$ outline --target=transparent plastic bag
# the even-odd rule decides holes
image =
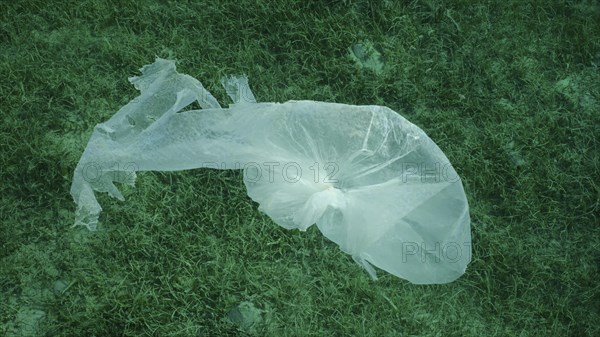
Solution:
[[[234,103],[224,110],[196,79],[176,72],[174,62],[157,58],[155,63],[143,67],[141,76],[129,79],[142,94],[121,109],[107,122],[97,125],[75,172],[71,193],[77,205],[76,224],[95,230],[101,210],[93,191],[108,192],[111,196],[124,200],[113,182],[134,184],[136,171],[168,171],[198,168],[243,169],[248,195],[259,204],[259,209],[284,228],[305,230],[316,223],[320,231],[376,278],[373,265],[414,283],[444,283],[453,281],[464,273],[471,256],[469,208],[460,179],[442,151],[423,131],[389,108],[380,106],[359,106],[311,101],[290,101],[283,103],[257,103],[245,77],[232,77],[223,80],[223,84]],[[202,110],[181,111],[194,101],[198,101]]]

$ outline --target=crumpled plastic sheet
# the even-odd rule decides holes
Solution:
[[[233,103],[224,109],[197,79],[177,72],[173,60],[156,59],[155,63],[142,67],[142,75],[128,79],[141,93],[107,121],[96,126],[74,174],[71,193],[77,206],[75,223],[95,231],[101,209],[94,192],[104,192],[120,200],[125,200],[114,183],[134,184],[137,171],[170,171],[202,168],[243,169],[248,194],[273,221],[284,228],[305,231],[313,224],[376,279],[375,266],[411,282],[420,284],[452,282],[463,274],[471,258],[471,242],[469,208],[460,178],[442,151],[422,130],[389,108],[381,106],[360,106],[303,100],[280,103],[257,103],[244,76],[225,78],[221,81]],[[196,100],[203,109],[183,110]]]

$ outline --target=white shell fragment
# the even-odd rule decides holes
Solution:
[[[222,82],[234,104],[222,109],[213,96],[195,78],[177,73],[173,61],[157,59],[154,63],[143,67],[141,76],[129,78],[141,94],[119,110],[111,119],[96,126],[89,142],[75,170],[71,193],[77,205],[75,225],[82,225],[92,230],[96,228],[101,208],[95,197],[95,191],[106,192],[113,197],[125,200],[113,182],[133,184],[138,171],[169,171],[199,168],[243,169],[248,194],[273,221],[284,228],[305,230],[315,223],[321,232],[376,278],[373,265],[410,282],[421,284],[452,282],[463,274],[471,258],[471,242],[469,208],[460,178],[442,151],[422,130],[389,108],[381,106],[359,106],[311,101],[290,101],[283,103],[257,103],[245,77],[226,78]],[[203,109],[182,111],[196,100]]]

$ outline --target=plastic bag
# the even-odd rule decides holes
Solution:
[[[106,192],[113,197],[125,200],[113,182],[134,184],[136,171],[169,171],[208,167],[222,169],[243,169],[248,194],[271,219],[284,228],[305,230],[316,223],[320,231],[347,253],[375,279],[377,274],[371,264],[414,283],[446,283],[454,280],[464,273],[471,257],[469,208],[460,179],[446,157],[434,142],[420,129],[389,108],[380,106],[359,106],[311,101],[291,101],[283,103],[257,103],[245,77],[231,77],[221,81],[234,103],[224,110],[209,92],[194,78],[176,72],[174,61],[157,59],[154,63],[143,67],[141,76],[129,79],[142,94],[121,108],[109,121],[97,125],[74,174],[71,193],[77,205],[75,224],[95,230],[101,210],[93,191]],[[203,109],[186,111],[182,110],[196,100]]]

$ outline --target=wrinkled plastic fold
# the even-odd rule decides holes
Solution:
[[[110,120],[97,125],[75,170],[71,192],[77,206],[75,223],[95,231],[101,209],[94,192],[107,192],[110,196],[124,200],[115,183],[133,184],[138,171],[170,171],[203,168],[242,169],[248,194],[273,221],[284,228],[306,230],[315,223],[322,233],[347,253],[375,279],[376,275],[373,265],[397,276],[418,284],[451,282],[463,274],[471,258],[471,242],[469,208],[460,178],[442,151],[422,130],[389,108],[380,106],[359,106],[311,101],[290,101],[283,103],[257,103],[244,76],[224,78],[222,83],[233,104],[224,109],[197,79],[176,72],[174,61],[157,59],[154,63],[143,67],[141,76],[129,78],[141,94],[123,107]],[[203,109],[185,110],[195,101]]]

